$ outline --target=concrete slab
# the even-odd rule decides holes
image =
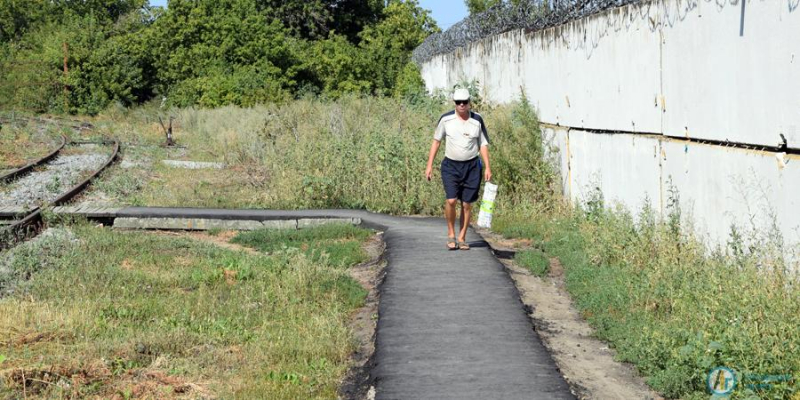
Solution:
[[[235,230],[280,229],[297,229],[297,220],[291,220],[258,221],[248,220],[229,220],[194,218],[115,218],[113,227],[125,229],[150,229],[173,230],[208,230],[212,229]]]
[[[344,224],[361,225],[361,218],[301,218],[297,220],[297,229],[309,228],[318,226],[326,224]]]
[[[120,207],[93,207],[71,206],[59,206],[52,209],[53,213],[57,215],[66,215],[78,216],[88,218],[114,218],[122,208]]]
[[[162,163],[168,166],[176,168],[191,169],[221,169],[225,168],[225,163],[209,162],[190,161],[176,160],[163,160]]]

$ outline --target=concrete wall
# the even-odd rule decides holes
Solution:
[[[677,138],[734,142],[759,146],[778,146],[783,134],[791,149],[800,149],[800,0],[747,0],[743,11],[741,0],[655,0],[618,8],[555,28],[533,33],[514,31],[481,40],[422,64],[422,75],[430,90],[449,88],[462,81],[476,79],[481,83],[484,98],[497,104],[515,100],[523,90],[548,126],[544,135],[560,149],[555,161],[560,167],[565,194],[574,199],[583,199],[595,187],[599,187],[608,201],[617,202],[635,211],[646,197],[656,209],[664,212],[670,183],[679,191],[684,212],[691,215],[697,229],[713,242],[725,242],[731,225],[767,227],[773,216],[788,243],[800,243],[800,160],[797,156],[689,142]]]
[[[576,202],[583,202],[592,195],[592,191],[599,189],[608,205],[621,205],[634,212],[640,209],[647,200],[656,212],[666,215],[673,189],[678,193],[682,212],[691,219],[697,232],[712,244],[725,244],[733,224],[742,230],[770,230],[774,221],[788,245],[800,244],[800,196],[796,185],[800,182],[800,157],[791,155],[778,155],[768,152],[735,148],[725,148],[654,135],[606,134],[591,133],[583,130],[549,126],[545,128],[544,136],[560,149],[556,162],[560,169],[565,195]]]
[[[515,31],[485,39],[451,53],[438,56],[421,66],[428,89],[449,88],[463,80],[477,79],[485,89],[485,97],[492,102],[506,102],[517,98],[522,88],[539,111],[542,121],[573,127],[659,134],[772,146],[778,145],[783,134],[791,147],[800,149],[800,39],[800,0],[748,0],[743,14],[740,0],[660,0],[640,3],[615,9],[558,27],[535,33]]]

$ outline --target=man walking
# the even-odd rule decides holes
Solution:
[[[456,110],[445,113],[441,116],[435,131],[429,154],[425,175],[427,180],[431,181],[433,161],[438,151],[442,139],[446,139],[445,158],[441,165],[441,174],[446,196],[445,213],[448,229],[447,248],[453,250],[468,250],[469,246],[466,242],[466,235],[470,220],[472,205],[478,198],[481,181],[481,162],[478,154],[482,157],[485,168],[483,175],[488,182],[492,176],[489,160],[488,146],[489,142],[486,127],[480,114],[471,111],[470,95],[467,89],[456,89],[453,95]],[[459,200],[461,204],[461,216],[459,230],[456,237],[455,225],[456,207]]]

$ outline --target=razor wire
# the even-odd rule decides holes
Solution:
[[[412,60],[419,65],[430,60],[435,56],[451,52],[470,43],[495,35],[514,30],[523,29],[529,31],[537,31],[556,26],[613,8],[647,0],[520,0],[514,2],[504,1],[484,12],[469,17],[455,24],[444,32],[432,34],[419,46],[412,52]]]

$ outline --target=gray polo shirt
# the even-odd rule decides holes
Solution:
[[[460,161],[464,161],[472,159],[478,156],[480,146],[489,146],[488,134],[483,120],[479,113],[470,111],[470,117],[466,121],[460,118],[454,110],[441,116],[434,134],[434,140],[441,141],[446,138],[445,147],[445,156],[451,160]]]

